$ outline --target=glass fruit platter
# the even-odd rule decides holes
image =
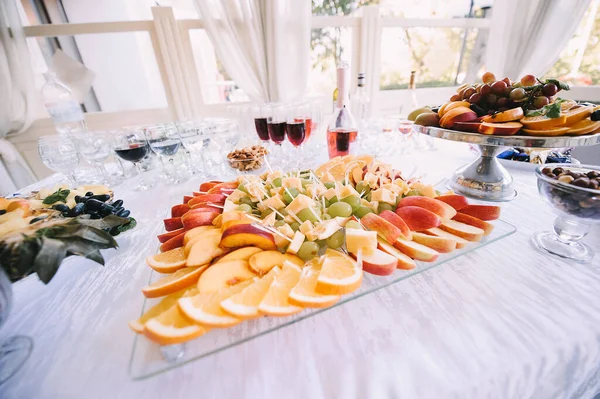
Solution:
[[[331,160],[314,171],[290,172],[269,171],[260,176],[240,175],[235,182],[203,182],[198,190],[171,209],[170,217],[163,221],[167,232],[159,235],[161,253],[148,256],[146,263],[152,268],[148,286],[141,288],[145,298],[141,318],[130,323],[130,328],[136,333],[129,368],[132,379],[143,379],[180,366],[271,332],[390,285],[515,233],[515,227],[499,219],[501,207],[469,203],[465,197],[450,192],[442,193],[416,179],[407,178],[387,165],[366,156],[356,157],[348,156]]]

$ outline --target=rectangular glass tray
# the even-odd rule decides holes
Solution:
[[[294,316],[282,317],[263,317],[245,321],[234,327],[223,329],[213,329],[206,334],[194,340],[179,345],[161,346],[152,342],[142,335],[136,334],[134,341],[129,367],[130,376],[134,379],[145,379],[232,347],[266,334],[337,306],[341,305],[437,266],[513,234],[516,230],[515,226],[501,220],[492,223],[496,226],[491,234],[478,243],[470,243],[464,248],[445,254],[440,254],[438,260],[430,263],[422,262],[417,262],[417,267],[412,270],[396,270],[391,276],[380,276],[364,273],[361,287],[353,293],[342,297],[340,301],[331,307],[322,309],[306,309]],[[144,300],[142,314],[162,298]],[[150,282],[160,277],[158,273],[152,272]]]

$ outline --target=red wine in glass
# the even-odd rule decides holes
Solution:
[[[342,156],[349,155],[351,151],[352,145],[355,141],[357,137],[357,129],[352,129],[336,128],[327,131],[327,139],[328,151],[330,159],[338,156]]]
[[[256,131],[259,137],[262,141],[269,141],[269,134],[267,124],[267,118],[256,118],[254,119]]]
[[[128,148],[115,149],[115,153],[121,158],[127,161],[136,163],[140,161],[148,154],[149,150],[148,145],[144,143],[133,143],[135,144],[130,144]]]
[[[296,147],[301,145],[305,139],[305,124],[304,120],[300,120],[302,121],[291,123],[287,123],[286,129],[288,140]]]
[[[281,144],[285,140],[286,122],[278,122],[274,121],[267,124],[269,136],[272,141],[277,144]]]
[[[307,117],[303,118],[294,118],[294,122],[302,122],[302,120],[305,124],[305,140],[309,138],[310,137],[313,125],[312,119],[310,117]]]

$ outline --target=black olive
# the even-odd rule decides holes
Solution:
[[[591,113],[590,119],[593,121],[599,121],[600,119],[600,110],[597,110]]]
[[[118,206],[120,207],[115,207],[113,211],[114,214],[117,214],[126,208],[122,207],[124,206]]]
[[[95,212],[99,211],[104,204],[105,203],[96,199],[91,198],[85,203],[86,209],[89,212]]]
[[[62,212],[66,212],[70,209],[69,208],[67,205],[63,204],[57,204],[52,206],[53,209]]]
[[[97,213],[95,212],[92,214],[90,214],[90,219],[99,219],[103,218]]]
[[[76,204],[68,213],[69,218],[70,217],[74,217],[78,216],[82,214],[85,208],[85,204],[83,203],[78,203],[80,204]]]
[[[121,211],[117,214],[117,216],[122,217],[128,217],[130,215],[130,211],[125,209]]]
[[[47,215],[44,215],[37,217],[31,220],[30,223],[31,224],[32,224],[45,219],[46,217],[47,219]]]
[[[116,208],[121,207],[122,207],[123,203],[123,200],[119,199],[120,200],[113,201],[111,205]]]
[[[4,209],[3,209],[1,210],[0,211],[0,215],[3,215],[7,213],[8,212]]]
[[[106,194],[102,194],[98,195],[94,195],[90,197],[90,199],[94,199],[98,200],[102,202],[105,202],[109,200],[110,199],[110,195]]]
[[[84,196],[75,196],[74,199],[76,203],[82,203],[86,202],[89,198],[90,197]]]
[[[118,226],[114,226],[116,227],[112,227],[109,231],[109,232],[112,236],[116,236],[120,234],[120,232],[118,228]]]
[[[63,215],[61,216],[65,217],[69,217],[69,211],[65,211],[60,213]]]
[[[90,191],[91,192],[86,192],[86,194],[84,195],[89,196],[93,196],[94,194],[94,193]]]

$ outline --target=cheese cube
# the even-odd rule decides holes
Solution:
[[[232,202],[238,204],[239,204],[239,200],[247,194],[242,191],[237,189],[236,189],[229,195],[227,199]]]
[[[296,177],[290,177],[286,178],[282,178],[282,187],[287,188],[295,188],[299,190],[303,190],[301,178]]]
[[[355,195],[356,196],[360,196],[360,195],[351,185],[347,185],[343,187],[340,192],[340,200],[349,196]]]
[[[309,220],[307,220],[301,224],[299,228],[299,231],[303,233],[305,235],[312,230],[313,230],[314,227],[311,221]]]
[[[369,187],[374,188],[380,187],[379,186],[379,180],[378,176],[372,173],[368,172],[367,172],[364,177],[363,182],[369,185]]]
[[[284,192],[284,188],[282,187],[273,187],[275,188],[271,188],[270,191],[271,196],[273,196],[277,195],[282,196]]]
[[[273,212],[266,217],[262,220],[262,224],[268,226],[274,226],[274,225],[276,221],[276,214],[277,213]]]
[[[331,219],[322,222],[313,229],[312,233],[317,235],[317,238],[320,240],[326,239],[342,228],[335,219]]]
[[[261,211],[272,208],[277,210],[285,207],[285,203],[283,202],[279,196],[274,196],[272,197],[267,199],[258,204],[257,206]]]
[[[278,227],[277,230],[284,235],[289,238],[292,238],[294,235],[295,234],[291,227],[287,224],[285,224],[283,225]]]
[[[387,189],[382,188],[377,190],[376,190],[371,193],[371,197],[372,201],[375,201],[388,203],[394,205],[396,201],[396,195]]]
[[[336,190],[333,188],[329,188],[331,189],[326,190],[324,194],[322,195],[326,198],[325,199],[329,200],[335,196],[337,195]]]
[[[321,182],[325,183],[330,182],[334,182],[335,180],[334,176],[329,172],[325,172],[321,178],[320,177]]]
[[[346,247],[349,252],[356,255],[361,248],[364,253],[372,253],[377,247],[377,232],[357,229],[346,229]]]
[[[254,181],[249,183],[245,185],[245,187],[249,195],[258,199],[261,199],[266,197],[266,191],[260,182]]]
[[[287,212],[292,212],[297,215],[301,210],[306,208],[315,206],[315,201],[311,198],[303,194],[299,194],[286,208]]]
[[[294,236],[286,251],[292,254],[296,254],[299,250],[305,239],[305,235],[299,231],[296,231]]]

